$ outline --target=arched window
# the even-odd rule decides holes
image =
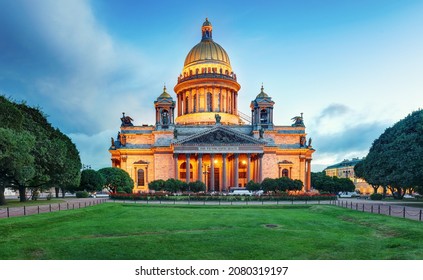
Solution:
[[[207,93],[207,110],[208,112],[212,112],[212,95],[209,91],[209,93]]]
[[[263,124],[268,123],[268,114],[266,109],[262,109],[260,112],[260,123],[262,123]]]
[[[289,177],[289,173],[288,169],[283,169],[282,172],[282,177]]]
[[[182,181],[183,180],[186,178],[186,166],[187,168],[186,162],[184,162],[180,165],[179,169],[180,173],[179,172],[179,177]],[[190,166],[190,179],[193,179],[193,167],[191,163]]]
[[[137,185],[140,186],[145,186],[145,171],[142,169],[138,169],[137,176]]]

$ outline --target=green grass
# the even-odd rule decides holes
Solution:
[[[415,221],[360,212],[328,205],[258,206],[225,206],[153,205],[106,203],[87,208],[0,220],[0,259],[95,259],[99,260],[120,259],[273,259],[399,259],[423,259],[423,223]]]

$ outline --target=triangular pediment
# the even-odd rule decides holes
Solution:
[[[243,134],[229,128],[219,125],[217,125],[211,129],[194,134],[186,138],[181,140],[174,143],[176,145],[211,145],[215,146],[234,145],[264,145],[265,142],[254,138],[250,136]]]

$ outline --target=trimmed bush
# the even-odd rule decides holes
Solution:
[[[85,191],[79,191],[75,193],[77,198],[87,198],[89,197],[89,193]]]
[[[370,195],[370,199],[373,200],[382,200],[383,196],[383,195],[378,193],[374,193]]]

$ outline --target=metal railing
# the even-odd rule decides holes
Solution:
[[[16,207],[12,207],[0,208],[0,218],[6,218],[31,215],[45,213],[57,211],[70,210],[83,208],[100,204],[105,203],[108,199],[96,199],[88,201],[81,202],[83,201],[73,202],[65,202],[48,204],[40,205]]]
[[[423,217],[423,210],[416,208],[397,205],[385,204],[373,203],[375,204],[369,203],[361,203],[357,202],[349,201],[338,200],[335,205],[342,207],[347,208],[358,211],[379,214],[396,217],[399,217],[422,221]]]

